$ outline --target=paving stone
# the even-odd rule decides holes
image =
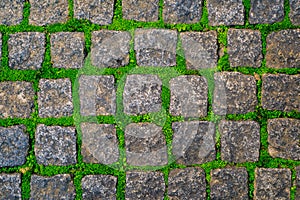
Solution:
[[[83,67],[85,55],[84,54],[84,48],[85,44],[84,33],[78,32],[58,32],[60,33],[55,33],[51,34],[51,40],[50,38],[51,46],[51,62],[53,63],[53,67],[60,68],[64,68],[68,69],[72,68],[77,69]]]
[[[254,121],[228,121],[222,120],[219,125],[219,129],[221,136],[221,159],[225,161],[237,163],[250,162],[254,162],[259,160],[260,140],[260,127],[258,123]]]
[[[2,173],[1,175],[0,173],[0,195],[1,193],[0,199],[3,200],[9,200],[7,199],[14,200],[21,200],[21,175],[19,174],[6,174]]]
[[[119,149],[115,126],[111,124],[106,124],[86,123],[82,123],[81,126],[82,136],[82,140],[81,153],[83,157],[83,161],[87,163],[94,163],[111,164],[118,161],[119,157]]]
[[[225,0],[227,1],[221,0],[207,0],[208,17],[209,21],[209,25],[213,26],[226,25],[226,26],[231,25],[244,25],[244,13],[245,11],[242,0]]]
[[[159,0],[150,0],[146,1],[142,0],[123,0],[122,3],[123,18],[125,19],[132,20],[147,22],[154,21],[158,21],[159,11]]]
[[[300,166],[297,166],[295,170],[296,170],[296,178],[295,182],[296,188],[295,200],[299,200],[300,198]]]
[[[107,25],[112,23],[114,8],[114,0],[100,0],[102,1],[96,0],[74,0],[74,18],[90,20],[92,23],[102,25]]]
[[[81,75],[79,79],[79,85],[80,107],[80,114],[83,116],[88,116],[109,115],[114,115],[116,111],[116,91],[115,87],[114,76],[95,76]]]
[[[215,160],[216,155],[215,148],[215,127],[213,123],[204,121],[191,121],[189,122],[176,122],[172,123],[173,134],[172,151],[176,159],[177,163],[187,165],[196,164],[200,164],[208,162]]]
[[[66,79],[40,79],[39,84],[38,101],[39,112],[39,116],[44,118],[49,117],[56,117],[54,118],[62,117],[71,116],[73,112],[72,94],[71,87],[72,87],[71,82],[69,78],[64,78]]]
[[[213,104],[213,109],[215,113],[219,115],[234,114],[244,114],[248,112],[254,112],[257,104],[256,89],[256,82],[254,77],[250,75],[245,75],[241,73],[237,72],[223,72],[219,73],[215,73],[214,76],[215,86]]]
[[[38,199],[75,199],[75,188],[72,180],[70,175],[66,174],[60,174],[53,176],[49,177],[45,177],[36,175],[32,175],[31,178],[30,188],[31,190],[30,195],[31,193],[31,200]]]
[[[262,83],[262,108],[269,110],[278,110],[286,112],[294,110],[300,112],[300,74],[296,75],[276,74],[278,75],[272,74],[264,74],[262,77],[263,82]]]
[[[154,124],[148,123],[140,123],[134,124],[132,123],[127,126],[125,130],[125,140],[126,158],[128,165],[141,166],[159,166],[168,164],[168,159],[166,143],[165,137],[162,131],[162,127],[160,127]]]
[[[212,200],[226,199],[239,200],[247,200],[249,199],[248,194],[248,174],[245,168],[225,168],[221,169],[215,169],[211,171],[210,191],[211,191],[210,196]]]
[[[180,35],[182,43],[182,47],[184,51],[184,55],[186,60],[187,69],[198,70],[204,68],[213,68],[217,66],[218,58],[217,51],[218,47],[217,42],[217,35],[216,31],[210,31],[206,32],[188,32],[180,33]]]
[[[207,81],[204,77],[193,75],[184,75],[171,79],[170,84],[171,97],[170,104],[170,113],[175,116],[192,117],[203,117],[207,116],[207,112],[208,100],[207,102],[208,94],[208,90]]]
[[[157,75],[145,75],[147,74],[141,75],[138,74],[134,75],[128,75],[126,80],[123,94],[123,98],[124,112],[127,114],[133,115],[144,114],[152,112],[157,112],[161,110],[161,101],[162,103],[161,96],[162,83]]]
[[[117,177],[109,175],[88,175],[84,177],[83,177],[82,181],[83,199],[106,199],[115,200],[116,198],[116,191]]]
[[[73,127],[48,126],[41,124],[37,126],[35,137],[35,145],[34,149],[36,158],[38,164],[47,165],[52,165],[63,166],[67,165],[76,164],[76,157],[77,153],[76,152],[76,135],[75,128]]]
[[[173,23],[171,24],[179,23],[183,23],[187,24],[196,23],[200,21],[202,14],[202,0],[164,0],[163,14],[163,18],[165,23]]]
[[[176,66],[176,56],[177,36],[177,32],[173,30],[159,29],[137,29],[135,32],[134,44],[134,49],[136,53],[137,64],[140,66],[159,66],[163,67],[168,66]]]
[[[8,39],[9,63],[10,68],[14,69],[27,70],[32,69],[30,70],[38,69],[42,67],[42,63],[44,59],[45,47],[45,35],[44,33],[34,32],[24,32],[20,33],[10,34]]]
[[[271,156],[274,157],[284,158],[285,159],[300,160],[300,148],[299,144],[300,134],[300,120],[298,119],[278,118],[280,119],[269,119],[268,122],[268,151]]]
[[[276,32],[273,32],[267,36],[266,59],[266,63],[267,67],[276,68],[278,69],[283,68],[300,68],[300,29],[291,29],[289,30],[284,30]]]
[[[255,67],[257,68],[261,66],[262,58],[263,58],[262,51],[261,33],[257,30],[239,29],[229,29],[228,32],[227,38],[228,42],[228,46],[227,47],[229,56],[230,66],[233,67],[245,66],[250,67]]]
[[[91,61],[92,65],[99,67],[119,67],[127,65],[129,62],[129,58],[130,44],[131,36],[129,32],[121,31],[99,30],[101,31],[96,31],[92,32],[92,38],[91,57]]]
[[[1,0],[0,5],[0,24],[3,25],[11,26],[12,25],[17,25],[21,23],[23,19],[23,13],[24,1],[26,0]]]
[[[259,0],[251,0],[251,6],[249,14],[249,20],[250,24],[271,24],[273,23],[282,21],[284,18],[284,0],[263,0],[265,1]]]
[[[206,184],[205,173],[203,169],[196,167],[190,167],[192,168],[179,169],[175,169],[170,171],[168,181],[168,196],[170,200],[185,199],[206,199]]]
[[[274,199],[286,200],[290,199],[291,176],[291,172],[289,169],[269,168],[256,168],[255,170],[254,191],[254,199],[261,199],[265,200]]]
[[[34,106],[34,92],[32,83],[28,82],[20,81],[13,82],[11,81],[7,81],[5,82],[0,82],[0,118],[29,118],[31,113],[32,113]]]
[[[126,173],[126,178],[125,199],[128,200],[141,199],[148,200],[152,200],[154,199],[159,200],[164,200],[165,185],[163,173],[159,172],[151,172],[133,171],[129,171],[127,172]]]
[[[29,0],[30,4],[30,9],[29,24],[35,25],[37,26],[41,26],[58,23],[63,23],[67,22],[68,18],[68,1],[66,0]]]
[[[296,25],[300,25],[300,1],[298,0],[289,0],[290,6],[290,8],[289,17],[292,23],[292,24]]]

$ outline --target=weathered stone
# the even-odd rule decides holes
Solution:
[[[300,25],[300,1],[298,0],[289,0],[290,5],[290,9],[289,16],[290,20],[292,23],[292,24],[296,25]]]
[[[295,183],[296,189],[295,200],[299,200],[300,198],[300,166],[297,166],[295,170],[296,170],[296,178]]]
[[[159,66],[163,67],[168,66],[176,66],[176,56],[177,36],[177,32],[173,30],[157,29],[137,29],[135,32],[134,45],[134,49],[136,53],[137,64],[140,66]]]
[[[55,33],[51,34],[51,40],[50,38],[51,48],[51,60],[53,64],[53,67],[60,68],[67,68],[65,69],[75,68],[75,69],[83,67],[85,55],[84,57],[84,48],[85,44],[84,37],[84,33],[78,32],[58,32],[60,33]]]
[[[300,148],[299,144],[300,136],[300,120],[298,119],[278,118],[280,119],[269,119],[268,122],[268,151],[271,156],[274,157],[284,158],[285,159],[300,160]]]
[[[278,75],[272,74],[264,74],[262,77],[263,82],[262,85],[262,108],[269,110],[278,110],[287,112],[294,110],[300,112],[300,74],[296,75],[276,74]]]
[[[289,200],[290,198],[291,177],[291,173],[290,169],[268,168],[256,168],[255,170],[254,191],[254,199],[272,199]]]
[[[140,0],[123,0],[122,3],[123,18],[125,19],[132,20],[147,22],[154,21],[158,21],[159,11],[159,0],[146,0],[148,1]]]
[[[152,112],[156,112],[160,111],[161,107],[161,101],[162,103],[161,97],[162,83],[157,75],[141,75],[138,74],[134,75],[128,75],[126,80],[123,94],[123,98],[124,112],[127,114],[136,115],[140,114],[144,114]]]
[[[80,108],[80,114],[83,116],[88,116],[109,115],[114,115],[116,111],[116,91],[114,83],[114,76],[93,76],[81,75],[79,79],[79,86]]]
[[[227,1],[221,0],[207,0],[207,4],[208,14],[209,24],[212,26],[227,25],[225,26],[232,25],[244,25],[244,13],[245,11],[244,6],[242,0],[225,0]]]
[[[257,104],[256,89],[256,82],[254,77],[250,75],[245,75],[241,73],[237,72],[223,72],[214,74],[215,86],[213,104],[213,109],[215,113],[219,115],[234,114],[244,114],[248,112],[254,112]]]
[[[30,4],[30,9],[29,24],[35,25],[38,26],[42,26],[57,23],[63,23],[67,22],[68,18],[68,1],[66,0],[29,0]]]
[[[109,175],[88,175],[82,178],[82,186],[83,194],[82,198],[85,199],[106,199],[115,200],[116,198],[116,191],[117,177],[116,177]]]
[[[205,173],[203,169],[196,167],[191,168],[179,169],[175,169],[170,171],[168,181],[168,196],[170,200],[185,199],[206,199],[206,186]]]
[[[30,188],[31,190],[30,195],[31,193],[31,200],[38,199],[75,199],[75,188],[72,180],[70,175],[66,174],[60,174],[53,176],[49,177],[45,177],[36,175],[32,175],[31,178]]]
[[[248,174],[245,168],[225,168],[223,169],[216,169],[211,171],[211,175],[210,188],[211,194],[210,198],[213,200],[225,199],[238,200],[247,200],[249,199],[248,194]]]
[[[80,19],[84,19],[89,20],[93,23],[101,25],[107,25],[112,23],[114,7],[114,0],[104,0],[98,1],[100,0],[74,0],[74,18]]]
[[[5,200],[21,200],[21,175],[19,174],[2,174],[4,173],[0,174],[0,199]]]
[[[146,123],[140,123],[136,124],[130,124],[126,127],[125,132],[125,137],[126,159],[128,164],[136,166],[159,166],[168,164],[167,148],[166,145],[165,137],[162,131],[162,127],[160,127],[154,124]]]
[[[175,116],[192,117],[205,117],[207,114],[207,109],[208,103],[207,99],[208,91],[207,81],[204,77],[193,75],[184,75],[171,79],[170,84],[171,97],[170,104],[170,113]]]
[[[118,161],[119,157],[119,149],[115,126],[111,124],[106,124],[86,123],[82,123],[81,126],[82,144],[81,149],[81,153],[83,156],[83,161],[87,163],[94,163],[111,164]]]
[[[0,24],[9,26],[13,25],[17,25],[21,23],[23,19],[23,13],[24,1],[26,0],[1,0],[0,3]]]
[[[263,58],[262,53],[262,48],[261,35],[260,31],[256,30],[238,29],[229,29],[228,32],[227,38],[228,42],[228,46],[227,47],[229,56],[230,66],[233,67],[245,66],[250,67],[255,67],[257,68],[261,66],[262,58]]]
[[[172,151],[177,161],[177,163],[186,165],[197,164],[201,164],[207,162],[213,161],[216,157],[215,146],[215,127],[213,123],[204,121],[191,121],[189,122],[176,122],[172,124],[173,133]]]
[[[39,83],[39,87],[40,91],[38,93],[39,116],[44,118],[49,117],[53,117],[57,118],[60,117],[71,116],[73,112],[72,94],[71,87],[72,87],[71,82],[69,78],[64,78],[66,79],[40,79]]]
[[[20,81],[13,82],[9,81],[5,82],[0,82],[0,118],[29,118],[31,113],[32,113],[34,106],[34,92],[32,83],[28,82]]]
[[[190,32],[180,33],[180,35],[182,43],[182,47],[184,51],[184,55],[186,60],[187,69],[191,69],[196,70],[204,68],[213,68],[217,66],[218,57],[217,52],[218,47],[217,42],[217,35],[216,31],[210,31],[208,32]]]
[[[154,200],[152,199],[160,200],[164,200],[165,185],[163,173],[159,172],[149,172],[133,171],[129,171],[127,172],[126,173],[126,179],[125,198],[126,200],[135,199]]]
[[[300,68],[300,29],[292,29],[288,30],[284,30],[272,33],[267,36],[266,59],[266,63],[267,67],[276,68],[278,69],[283,68]]]
[[[251,0],[251,6],[249,16],[249,20],[250,24],[271,24],[273,23],[282,21],[284,18],[284,0]]]
[[[44,33],[34,32],[24,32],[20,33],[10,34],[8,39],[9,63],[10,68],[14,69],[27,70],[32,69],[30,70],[38,69],[42,67],[42,63],[44,59],[45,47],[45,35]]]
[[[196,23],[200,21],[202,14],[202,0],[164,0],[163,15],[164,22],[173,24],[176,23],[183,23],[187,24]]]
[[[250,162],[254,162],[259,160],[260,140],[260,127],[258,123],[254,121],[228,121],[222,120],[219,125],[219,129],[221,136],[221,159],[225,161],[237,163]]]
[[[76,136],[75,127],[46,126],[42,124],[37,126],[35,137],[35,144],[34,148],[36,159],[38,164],[47,165],[52,165],[63,166],[67,165],[76,164],[77,161],[76,156],[77,155],[76,148]]]

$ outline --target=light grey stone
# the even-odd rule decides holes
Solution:
[[[1,0],[0,3],[0,24],[9,26],[13,25],[17,25],[21,23],[23,19],[23,12],[24,4],[25,0]]]
[[[0,199],[3,200],[21,200],[21,174],[7,174],[1,173],[0,176]]]
[[[123,18],[129,20],[133,20],[145,22],[158,21],[159,13],[159,0],[146,0],[148,1],[140,0],[123,0],[122,3]]]

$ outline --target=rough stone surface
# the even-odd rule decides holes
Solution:
[[[31,113],[32,113],[34,106],[34,92],[32,83],[28,82],[20,81],[13,82],[9,81],[5,82],[0,82],[0,118],[29,118]]]
[[[69,199],[67,200],[75,199],[75,188],[72,180],[70,175],[66,174],[59,174],[61,175],[57,175],[49,177],[45,177],[36,175],[32,175],[31,178],[30,188],[31,190],[30,195],[31,193],[31,200],[40,199]]]
[[[10,68],[14,69],[27,70],[32,69],[30,70],[38,69],[42,67],[42,63],[44,59],[45,47],[45,35],[44,33],[34,32],[22,32],[20,33],[10,34],[8,39],[9,63]]]
[[[152,200],[154,199],[159,200],[164,200],[165,185],[163,173],[159,172],[149,172],[133,171],[129,171],[127,172],[126,173],[126,179],[125,198],[126,200],[137,199]]]
[[[211,171],[210,191],[211,191],[210,196],[212,200],[226,199],[237,200],[247,200],[249,199],[248,194],[248,174],[245,168],[225,168],[221,169],[216,169]]]
[[[266,63],[267,67],[275,68],[279,69],[280,68],[300,68],[300,29],[291,29],[287,30],[284,30],[272,33],[267,36],[266,59]]]
[[[163,18],[165,23],[173,23],[171,24],[179,23],[183,23],[187,24],[196,23],[200,21],[202,14],[202,0],[164,0],[163,14]]]
[[[145,1],[143,0],[123,0],[122,3],[123,18],[125,19],[132,20],[141,21],[145,22],[156,21],[158,20],[159,12],[159,0],[149,0]]]
[[[299,144],[300,138],[300,120],[298,119],[294,119],[283,118],[279,119],[269,119],[268,122],[268,148],[269,154],[273,157],[277,157],[286,159],[299,160],[300,160],[300,148]]]
[[[211,26],[228,25],[244,25],[244,13],[245,11],[242,0],[225,0],[227,1],[221,0],[207,0],[207,4],[208,14],[209,23]]]
[[[134,124],[132,123],[127,126],[125,130],[125,139],[126,159],[128,164],[136,166],[159,166],[168,164],[168,160],[166,142],[165,137],[162,131],[162,127],[160,127],[154,124],[146,123],[140,123]]]
[[[298,0],[289,0],[290,6],[290,8],[289,17],[292,23],[292,24],[296,25],[300,25],[300,1]]]
[[[216,153],[215,150],[215,128],[214,124],[210,122],[200,121],[191,121],[189,122],[176,122],[172,124],[173,133],[172,152],[176,159],[177,163],[182,164],[188,165],[195,164],[200,164],[211,161],[215,160]]]
[[[206,199],[206,186],[205,173],[203,169],[196,167],[191,168],[179,169],[175,169],[170,171],[168,181],[168,195],[170,200],[184,199],[188,200],[199,199]]]
[[[94,163],[111,164],[118,161],[119,157],[119,149],[115,126],[111,124],[106,124],[86,123],[82,123],[81,126],[82,144],[81,149],[81,153],[83,156],[83,161],[87,163]]]
[[[256,168],[255,170],[254,191],[254,199],[260,199],[267,200],[272,199],[289,200],[290,198],[291,177],[291,173],[290,169],[286,169],[282,168],[282,169],[277,168],[271,169],[273,168]]]
[[[186,60],[187,69],[191,69],[196,70],[204,68],[213,68],[217,66],[218,57],[217,52],[218,47],[217,42],[217,35],[216,31],[209,31],[207,32],[190,32],[180,33],[180,35],[182,43],[182,47],[184,51],[184,55]]]
[[[84,57],[84,48],[85,44],[84,33],[78,32],[58,32],[60,33],[55,33],[51,34],[51,40],[50,38],[51,46],[51,60],[53,64],[53,67],[60,68],[67,68],[65,69],[75,68],[75,69],[83,67],[85,55]]]
[[[170,113],[175,116],[192,117],[203,117],[207,116],[207,109],[208,103],[207,99],[208,91],[207,81],[204,77],[193,75],[184,75],[171,79],[170,84],[171,97],[170,104]]]
[[[260,143],[260,127],[258,123],[253,121],[228,121],[222,120],[219,125],[219,129],[221,136],[221,159],[225,161],[237,163],[249,162],[253,162],[258,161],[259,157]]]
[[[300,198],[300,166],[297,166],[295,170],[296,170],[296,178],[295,182],[296,188],[295,200],[299,200]]]
[[[90,20],[92,23],[102,25],[108,25],[112,23],[114,8],[114,0],[100,0],[102,1],[96,0],[74,0],[74,18]]]
[[[20,24],[23,19],[23,13],[24,1],[26,0],[1,0],[0,5],[0,24],[2,25],[6,25],[10,26],[12,25],[16,25]]]
[[[284,18],[284,0],[251,0],[251,6],[249,14],[249,20],[250,24],[271,24],[273,23],[282,21]]]
[[[159,66],[163,67],[168,66],[176,66],[176,56],[177,36],[177,32],[173,30],[157,29],[137,29],[135,32],[134,45],[134,49],[136,53],[137,64],[140,66]]]
[[[136,74],[138,75],[128,75],[126,80],[123,94],[123,98],[124,112],[127,114],[136,115],[140,114],[144,114],[152,112],[156,112],[160,111],[161,107],[161,101],[162,103],[161,97],[162,83],[157,75],[142,75]]]
[[[0,195],[1,193],[0,199],[3,200],[21,200],[21,175],[19,174],[6,174],[2,173],[1,175],[0,173]]]
[[[68,1],[66,0],[29,0],[30,4],[30,9],[29,24],[35,25],[38,26],[42,26],[57,23],[63,23],[67,22],[68,18]]]
[[[261,66],[262,58],[263,58],[262,53],[262,48],[261,35],[260,31],[256,30],[238,29],[230,29],[229,28],[227,37],[228,45],[227,47],[229,56],[230,66],[233,67],[245,66],[250,67],[255,67],[257,68]]]
[[[60,117],[71,116],[73,112],[72,93],[71,89],[72,85],[70,80],[71,79],[68,78],[64,79],[40,79],[39,84],[38,101],[39,112],[39,116],[44,118],[49,117],[53,117],[57,118]]]
[[[82,198],[85,199],[92,199],[90,200],[97,199],[106,199],[115,200],[116,198],[116,191],[117,177],[116,177],[109,175],[88,175],[82,178],[82,186],[83,194]]]
[[[42,124],[37,126],[35,137],[35,144],[34,149],[36,158],[38,164],[47,165],[52,165],[63,166],[67,165],[76,164],[77,159],[76,158],[77,153],[76,150],[76,135],[75,128],[73,127],[48,126]]]
[[[219,115],[234,114],[244,114],[248,112],[254,112],[257,104],[256,89],[256,82],[254,77],[250,75],[245,75],[241,73],[237,72],[223,72],[214,74],[215,86],[213,104],[213,109],[215,113]]]
[[[300,74],[296,75],[276,74],[278,75],[272,74],[266,74],[262,76],[263,83],[262,84],[262,108],[269,110],[278,110],[287,112],[294,110],[300,112]]]
[[[81,75],[79,79],[79,85],[80,107],[80,114],[83,116],[88,116],[109,115],[114,115],[116,111],[116,91],[114,83],[114,76],[93,76]]]

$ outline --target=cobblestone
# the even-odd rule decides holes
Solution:
[[[296,200],[300,199],[300,166],[298,166],[294,169],[296,170],[296,178],[295,183],[296,189],[295,200]]]
[[[7,174],[1,173],[0,176],[0,195],[1,193],[0,199],[4,200],[6,199],[21,200],[21,175],[19,174]]]
[[[23,13],[24,1],[26,0],[2,0],[0,3],[0,24],[3,25],[11,26],[12,25],[17,25],[21,23],[23,19]]]
[[[289,18],[293,25],[300,25],[300,1],[298,0],[289,0],[290,6]]]
[[[123,18],[125,19],[146,22],[157,21],[159,16],[159,0],[150,0],[146,1],[142,0],[123,0],[122,3]]]

